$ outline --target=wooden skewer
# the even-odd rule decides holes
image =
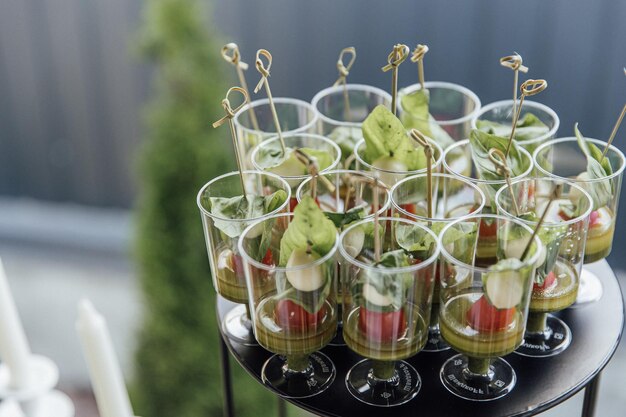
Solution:
[[[374,223],[374,254],[376,263],[380,261],[381,251],[380,233],[379,216],[380,206],[379,195],[380,189],[387,190],[387,187],[380,181],[376,179],[363,176],[350,176],[349,182],[365,183],[371,185],[372,189],[373,197]]]
[[[549,211],[550,207],[554,200],[560,197],[562,186],[561,184],[556,185],[544,210],[532,234],[530,239],[525,248],[520,258],[521,261],[523,262],[527,256],[530,250],[530,248],[535,237],[538,233],[544,221],[546,216]]]
[[[601,162],[603,161],[610,146],[617,133],[622,122],[626,114],[626,104],[625,104],[618,119],[615,124],[609,139],[603,151],[602,156]],[[624,68],[624,73],[626,76],[626,68]]]
[[[418,74],[419,80],[422,90],[424,90],[425,86],[424,67],[423,62],[425,54],[429,51],[428,46],[423,44],[418,44],[413,52],[411,57],[411,61],[418,64]]]
[[[417,129],[411,129],[410,134],[411,138],[414,140],[424,148],[424,152],[427,160],[427,215],[429,219],[433,218],[432,190],[432,165],[433,151],[432,146],[427,137]]]
[[[257,70],[261,75],[261,79],[255,88],[253,93],[257,93],[263,86],[265,87],[271,110],[275,127],[280,143],[283,154],[285,155],[286,149],[277,113],[273,99],[268,79],[272,62],[272,56],[269,51],[262,49],[258,49],[256,56],[255,65]],[[260,57],[263,56],[268,60],[267,68]]]
[[[348,47],[343,49],[340,53],[337,63],[337,69],[339,73],[339,77],[333,85],[336,86],[342,84],[344,85],[343,91],[345,107],[344,108],[344,117],[346,121],[350,121],[350,108],[349,97],[347,87],[347,77],[349,74],[349,72],[355,61],[356,57],[356,49],[353,47]],[[343,61],[345,54],[350,54],[351,56],[349,61],[347,65],[344,65]]]
[[[513,102],[512,110],[512,114],[516,114],[517,99],[517,95],[518,77],[520,71],[524,73],[528,73],[528,67],[524,66],[522,58],[518,53],[513,53],[515,54],[500,58],[500,64],[505,67],[512,69],[514,72]]]
[[[491,148],[488,154],[491,161],[495,166],[497,174],[504,177],[514,206],[515,215],[519,217],[520,215],[520,211],[511,183],[511,171],[507,163],[506,157],[502,151],[495,148]]]
[[[524,99],[527,96],[532,96],[537,94],[546,89],[548,84],[546,80],[540,79],[536,80],[530,79],[523,83],[520,87],[521,94],[520,99],[519,105],[513,119],[511,132],[505,154],[505,157],[509,157],[508,156],[515,132],[517,123],[519,119]]]
[[[245,90],[248,95],[248,103],[250,103],[250,96],[247,84],[243,71],[248,70],[248,64],[240,60],[241,57],[237,43],[228,43],[222,47],[221,54],[224,59],[235,66],[237,74],[241,87]],[[250,111],[249,115],[251,123],[254,129],[258,131],[260,130],[254,109],[253,107],[250,107]]]
[[[397,97],[398,66],[407,58],[409,53],[409,49],[407,45],[401,44],[395,44],[392,51],[388,56],[388,64],[382,68],[383,73],[392,70],[392,85],[391,89],[392,97],[391,110],[394,115],[396,115],[397,109],[396,101]]]
[[[227,92],[225,97],[221,103],[226,115],[212,124],[213,128],[216,128],[228,121],[236,159],[237,166],[239,171],[243,195],[247,196],[243,171],[243,162],[241,157],[237,134],[234,124],[233,119],[238,111],[249,101],[249,97],[247,91],[241,87],[231,87]],[[230,105],[229,97],[232,92],[240,92],[244,97],[244,101],[234,109]]]

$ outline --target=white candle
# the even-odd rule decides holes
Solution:
[[[89,300],[81,300],[78,307],[79,315],[76,327],[88,366],[93,388],[101,417],[134,417],[128,394],[118,360],[112,345],[105,319],[97,312]]]
[[[0,359],[5,363],[9,370],[10,374],[9,386],[13,389],[20,389],[29,387],[29,384],[31,375],[29,367],[31,355],[31,351],[10,290],[6,277],[3,265],[0,258]]]

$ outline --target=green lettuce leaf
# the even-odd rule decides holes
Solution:
[[[270,145],[261,148],[258,153],[257,160],[261,168],[269,170],[279,168],[285,165],[294,166],[293,175],[303,175],[307,174],[307,167],[297,159],[292,148],[286,148],[285,153],[283,153],[279,143],[275,142]],[[316,161],[320,171],[326,169],[333,163],[333,159],[331,153],[327,151],[314,149],[305,147],[299,149],[305,154]]]
[[[442,127],[438,124],[434,118],[429,112],[429,95],[428,90],[419,89],[409,94],[403,95],[401,99],[401,106],[406,115],[402,117],[402,121],[406,129],[409,130],[413,128],[417,129],[427,136],[431,138],[445,150],[455,142]]]
[[[514,139],[521,142],[534,139],[545,134],[551,129],[532,113],[527,113],[517,122]],[[476,127],[480,130],[494,135],[509,138],[511,131],[511,124],[504,124],[486,120],[479,120],[476,121]]]
[[[405,164],[409,171],[426,168],[426,158],[423,149],[417,149],[408,135],[405,128],[397,117],[388,109],[382,105],[378,105],[370,114],[363,123],[362,130],[366,145],[365,152],[365,158],[367,162],[372,163],[381,157],[392,157]]]
[[[324,213],[334,224],[337,229],[342,230],[346,226],[358,220],[365,218],[367,215],[365,208],[362,206],[352,208],[345,212],[331,212],[325,211]]]
[[[402,223],[397,223],[395,227],[395,235],[398,245],[406,251],[411,252],[424,251],[429,250],[430,247],[434,242],[432,235],[417,225],[413,225]]]
[[[589,179],[599,179],[611,175],[613,172],[610,162],[608,158],[602,158],[602,152],[592,143],[587,141],[579,130],[577,123],[575,126],[575,134],[580,148],[587,158],[587,175]],[[609,179],[592,183],[581,184],[591,196],[594,204],[593,210],[596,210],[609,204],[612,199],[613,193],[613,183]]]
[[[258,218],[275,210],[283,204],[287,198],[287,193],[283,190],[279,190],[268,196],[261,196],[243,195],[230,198],[213,197],[209,198],[210,211],[213,215],[225,218],[237,220],[241,220]],[[251,223],[247,222],[232,222],[225,220],[215,220],[215,226],[229,237],[234,238],[240,236],[245,228]]]
[[[337,232],[335,226],[331,220],[329,220],[315,202],[313,198],[308,195],[303,198],[295,209],[293,218],[282,238],[280,244],[280,255],[279,266],[285,266],[293,250],[297,248],[306,249],[309,244],[314,251],[322,257],[324,256],[331,250],[335,243]]]

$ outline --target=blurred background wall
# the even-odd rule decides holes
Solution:
[[[555,109],[561,118],[560,135],[571,135],[574,121],[580,121],[582,131],[590,137],[607,138],[626,96],[626,82],[621,69],[626,63],[626,2],[613,0],[437,1],[407,0],[327,0],[305,1],[283,0],[214,0],[211,19],[227,41],[237,41],[247,62],[253,62],[256,49],[268,48],[274,56],[271,81],[274,94],[310,100],[316,92],[336,80],[335,62],[340,49],[353,44],[359,55],[348,80],[388,88],[390,76],[380,71],[393,44],[399,42],[410,44],[425,43],[431,48],[425,62],[427,79],[453,81],[475,90],[484,104],[511,96],[512,73],[498,65],[498,58],[517,50],[530,68],[528,77],[548,79],[549,89],[536,99]],[[140,109],[148,94],[150,71],[132,54],[132,37],[136,30],[141,4],[138,0],[3,0],[0,6],[0,194],[102,206],[131,207],[135,194],[132,159],[142,135]],[[400,86],[416,82],[417,68],[408,62],[401,66]],[[258,79],[253,67],[247,74],[251,83]]]

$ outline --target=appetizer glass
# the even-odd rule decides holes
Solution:
[[[317,191],[316,200],[321,209],[336,224],[339,234],[353,222],[374,217],[373,192],[379,192],[379,208],[378,213],[381,217],[385,215],[390,205],[389,193],[384,185],[378,179],[378,188],[366,183],[375,180],[372,176],[362,172],[349,170],[333,170],[320,175],[326,178],[328,182],[317,180]],[[342,329],[343,325],[342,316],[342,297],[341,288],[338,287],[338,324],[337,335],[329,344],[333,346],[345,346]],[[296,193],[298,204],[304,196],[310,194],[313,177],[310,177],[303,181]],[[335,189],[328,189],[330,183]],[[364,181],[354,181],[359,178]]]
[[[251,155],[252,164],[254,168],[260,171],[266,171],[275,173],[287,181],[292,190],[290,205],[290,212],[297,206],[296,190],[303,181],[311,176],[307,171],[307,167],[299,162],[294,168],[293,159],[276,167],[271,166],[272,161],[263,160],[263,155],[269,150],[280,151],[280,142],[278,137],[266,140],[253,149]],[[341,158],[341,150],[334,142],[327,138],[319,135],[306,133],[295,133],[297,134],[283,135],[283,138],[286,148],[296,149],[297,148],[308,148],[323,152],[328,155],[331,161],[329,166],[325,167],[320,167],[319,173],[323,174],[334,169],[339,165]]]
[[[312,105],[318,113],[319,119],[319,133],[335,141],[341,149],[344,160],[353,154],[355,144],[363,138],[361,130],[362,123],[377,105],[384,105],[389,108],[391,101],[391,96],[385,91],[375,87],[361,84],[347,84],[346,86],[340,85],[327,88],[322,90],[315,95],[312,101]],[[345,96],[346,89],[348,97],[348,103],[346,103]]]
[[[228,312],[225,316],[221,325],[222,332],[233,341],[246,345],[257,345],[256,341],[252,332],[252,326],[248,309],[248,293],[242,261],[237,245],[237,241],[240,235],[247,226],[256,221],[288,210],[291,190],[287,182],[274,174],[255,171],[243,171],[244,180],[247,192],[259,196],[266,196],[282,189],[286,194],[286,201],[270,213],[247,219],[232,219],[219,216],[211,213],[211,198],[231,198],[243,195],[242,184],[239,172],[233,172],[217,177],[206,184],[198,193],[197,202],[201,215],[208,256],[211,269],[214,288],[219,295],[226,299],[239,305]]]
[[[486,198],[483,213],[495,213],[497,209],[495,205],[495,195],[498,190],[506,184],[506,180],[487,180],[481,179],[475,166],[472,162],[471,153],[471,146],[469,140],[464,140],[456,143],[448,148],[444,153],[443,162],[444,171],[462,179],[469,181],[478,186],[483,192]],[[480,225],[481,231],[481,239],[478,243],[476,257],[478,264],[482,266],[493,264],[496,258],[497,243],[496,234],[496,224],[489,218],[484,218]],[[533,170],[532,158],[524,148],[519,149],[521,155],[528,163],[528,169],[521,174],[511,178],[511,181],[524,178],[529,176]]]
[[[439,126],[443,128],[455,141],[464,139],[468,137],[471,129],[471,119],[477,114],[481,107],[481,102],[478,96],[473,92],[467,88],[457,84],[447,82],[431,81],[426,81],[425,88],[430,92],[429,112],[433,117]],[[410,130],[418,122],[423,124],[424,120],[418,119],[404,108],[402,104],[404,96],[420,89],[421,85],[417,83],[404,88],[399,91],[399,98],[398,102],[399,116],[405,127]]]
[[[512,390],[516,381],[516,374],[512,367],[501,357],[514,351],[523,341],[532,284],[534,279],[536,265],[541,251],[541,242],[536,238],[528,257],[523,261],[518,261],[533,232],[531,228],[516,219],[492,214],[483,214],[457,220],[445,226],[440,236],[445,274],[441,282],[441,297],[440,326],[441,334],[451,347],[459,353],[446,361],[440,370],[440,378],[443,384],[451,393],[465,399],[477,401],[488,401],[502,397]],[[510,261],[497,262],[482,267],[475,264],[476,244],[482,239],[480,223],[488,220],[496,225],[499,260],[514,258]]]
[[[538,147],[534,152],[533,157],[538,176],[570,181],[580,186],[592,196],[599,195],[604,187],[611,187],[611,192],[602,207],[594,207],[590,217],[584,256],[584,265],[605,259],[611,252],[623,173],[626,165],[624,155],[619,149],[611,145],[607,151],[606,157],[611,163],[613,174],[601,178],[587,179],[578,175],[587,171],[587,161],[574,136],[552,140]],[[603,290],[600,280],[591,272],[583,268],[580,280],[578,296],[575,306],[597,301],[602,295]],[[606,142],[595,139],[586,139],[602,150],[606,147]]]
[[[538,263],[529,306],[529,314],[523,343],[515,352],[521,355],[535,357],[546,357],[555,355],[566,349],[571,341],[571,331],[565,322],[550,313],[562,310],[572,305],[576,299],[582,267],[589,220],[593,202],[588,193],[581,187],[573,183],[552,178],[518,180],[500,189],[495,197],[499,214],[517,218],[534,229],[547,206],[550,195],[557,185],[562,186],[561,195],[553,201],[538,234],[543,246]],[[515,202],[511,196],[515,196]]]
[[[428,178],[427,174],[421,174],[403,179],[394,186],[391,191],[391,199],[394,215],[412,220],[429,228],[438,234],[445,225],[459,218],[482,213],[485,202],[485,196],[478,186],[467,180],[456,177],[449,174],[436,173],[432,175],[432,216],[428,217],[427,198],[428,190],[427,186]],[[428,340],[426,345],[422,350],[426,352],[439,352],[451,348],[441,337],[439,326],[440,296],[440,281],[443,275],[443,260],[441,256],[437,262]]]
[[[265,140],[276,136],[276,129],[271,108],[267,98],[253,101],[245,105],[235,116],[234,121],[240,148],[240,154],[247,169],[252,169],[250,155],[253,148]],[[318,114],[310,103],[301,100],[290,98],[277,97],[273,99],[282,134],[305,133],[315,133],[318,121]],[[256,121],[256,126],[251,116],[253,110]]]
[[[242,255],[249,292],[249,299],[256,338],[261,346],[274,354],[262,367],[262,378],[265,384],[282,396],[288,398],[305,398],[321,393],[331,385],[336,375],[334,364],[326,355],[317,351],[327,345],[334,336],[337,328],[336,275],[336,252],[338,240],[327,254],[309,263],[296,266],[279,267],[274,264],[280,257],[280,242],[294,214],[279,214],[267,218],[247,228],[239,239],[239,249]],[[323,284],[316,289],[299,290],[287,284],[296,280],[309,280],[313,275],[323,278]],[[259,253],[259,245],[254,236],[258,227],[267,241],[262,242],[263,250],[271,253],[272,262],[263,261],[266,256]]]
[[[531,114],[548,127],[536,133],[528,132],[523,140],[517,139],[517,143],[526,149],[531,154],[538,146],[555,137],[557,131],[560,125],[560,120],[556,112],[549,107],[543,104],[528,100],[524,100],[519,119],[522,121],[526,114]],[[471,120],[471,125],[472,129],[480,129],[476,126],[482,121],[487,121],[510,126],[505,135],[499,134],[509,138],[513,116],[513,100],[502,100],[485,105]],[[517,137],[520,131],[516,129]]]
[[[403,360],[417,354],[424,346],[428,337],[428,326],[432,299],[434,271],[440,248],[436,235],[429,229],[406,219],[384,217],[379,219],[381,248],[384,254],[401,249],[394,236],[400,233],[401,228],[410,229],[416,234],[426,238],[428,242],[420,253],[420,257],[414,257],[404,266],[388,266],[384,263],[374,265],[374,219],[363,220],[348,227],[340,236],[341,278],[343,305],[344,339],[351,350],[366,358],[352,367],[346,376],[346,385],[350,393],[359,400],[370,405],[387,407],[403,404],[415,397],[421,386],[421,378],[415,369]]]
[[[426,172],[427,168],[425,167],[421,169],[408,171],[399,171],[379,168],[366,161],[364,154],[366,146],[365,140],[363,139],[357,143],[354,152],[356,160],[356,170],[369,172],[385,184],[389,188],[393,187],[396,183],[406,177]],[[433,155],[432,168],[433,172],[439,170],[443,157],[443,151],[441,148],[435,141],[428,139],[428,141],[433,148]],[[420,146],[416,144],[416,149]]]

